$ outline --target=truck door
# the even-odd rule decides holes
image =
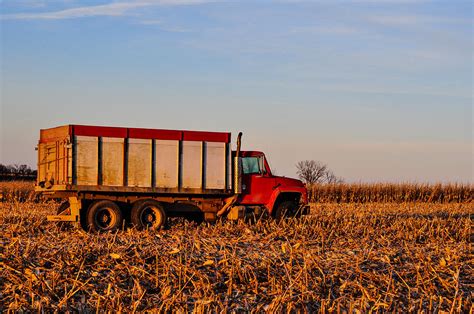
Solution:
[[[241,204],[252,205],[260,205],[268,203],[272,194],[275,183],[275,179],[271,174],[267,172],[264,163],[264,156],[242,157],[242,195]]]

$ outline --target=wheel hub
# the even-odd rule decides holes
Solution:
[[[147,222],[152,223],[154,220],[154,218],[152,214],[150,213],[146,215],[145,220]]]
[[[97,221],[99,225],[103,228],[106,228],[111,224],[112,218],[111,214],[108,211],[108,209],[102,209],[97,215]]]
[[[150,227],[157,223],[157,216],[155,211],[156,209],[152,207],[147,207],[143,212],[142,216],[142,220],[144,224],[150,226]]]
[[[109,217],[105,214],[103,214],[101,218],[101,222],[106,223],[109,221]]]

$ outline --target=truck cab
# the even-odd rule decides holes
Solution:
[[[303,183],[299,180],[273,175],[270,167],[264,153],[259,151],[240,151],[242,171],[242,192],[239,198],[239,204],[243,206],[259,206],[264,207],[269,214],[274,217],[291,216],[302,214],[306,214],[309,210],[307,194],[307,190]]]

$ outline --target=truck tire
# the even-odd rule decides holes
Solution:
[[[286,218],[295,217],[297,213],[298,207],[298,205],[293,201],[284,201],[278,205],[274,214],[274,218],[278,221],[284,218]]]
[[[164,226],[166,222],[166,214],[162,205],[158,202],[154,200],[144,200],[138,201],[133,205],[131,212],[131,222],[137,229],[142,230],[158,230]]]
[[[111,201],[105,200],[100,200],[95,202],[90,205],[87,211],[87,216],[86,221],[88,229],[93,232],[102,232],[113,231],[118,229],[122,227],[123,221],[123,216],[121,211],[117,204]]]

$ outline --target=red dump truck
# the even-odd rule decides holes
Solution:
[[[35,190],[44,197],[63,200],[55,216],[48,216],[48,220],[74,222],[91,231],[106,231],[118,229],[129,223],[140,229],[159,229],[165,224],[168,216],[198,217],[211,222],[222,216],[234,220],[252,216],[266,215],[280,219],[287,216],[298,216],[308,212],[307,190],[301,181],[273,175],[263,152],[241,150],[241,133],[237,139],[236,151],[231,150],[231,133],[93,126],[68,125],[41,130],[38,148],[38,174]]]

